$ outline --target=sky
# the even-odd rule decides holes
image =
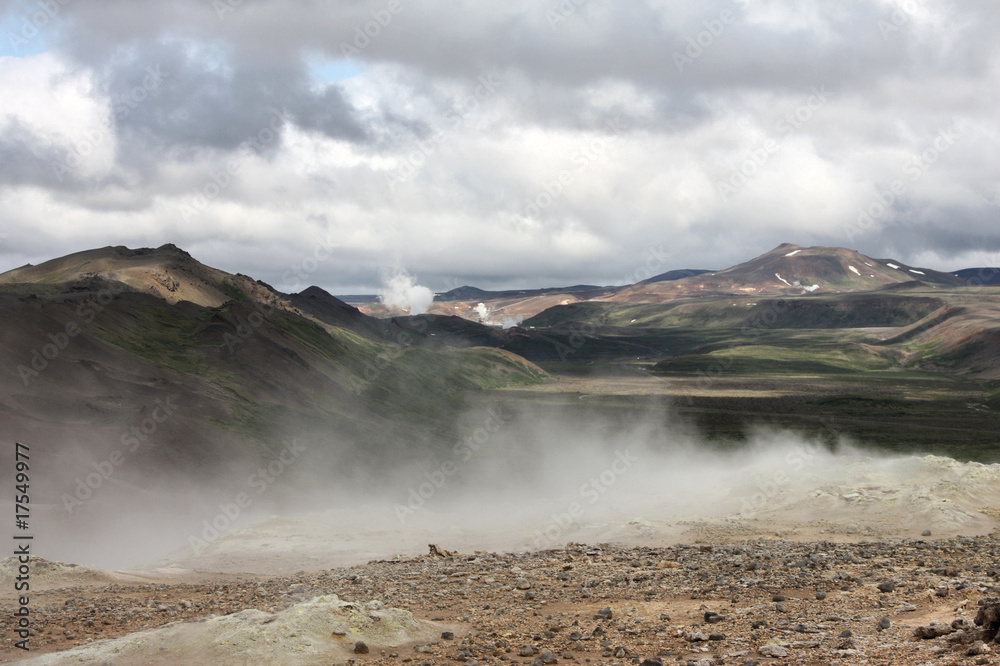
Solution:
[[[421,0],[0,0],[0,271],[103,245],[155,247],[172,242],[208,265],[253,276],[286,291],[313,283],[336,293],[370,293],[403,270],[436,292],[467,284],[493,289],[581,284],[622,284],[673,268],[727,268],[785,243],[850,247],[871,256],[942,270],[1000,264],[1000,136],[996,106],[1000,98],[1000,15],[995,0],[706,0],[695,3],[664,0]]]

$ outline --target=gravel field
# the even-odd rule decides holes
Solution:
[[[153,628],[206,627],[199,635],[191,629],[182,649],[213,657],[204,663],[295,663],[296,652],[308,647],[315,660],[301,663],[520,664],[578,663],[611,664],[996,664],[1000,574],[1000,539],[992,536],[886,541],[829,542],[764,538],[726,543],[681,544],[661,548],[568,544],[565,548],[518,554],[485,552],[455,553],[433,546],[425,556],[371,562],[365,565],[284,576],[175,574],[174,579],[140,584],[89,580],[83,584],[49,589],[34,596],[32,648],[39,653],[74,649],[62,655],[40,655],[24,664],[139,663],[179,663],[181,646],[158,643]],[[286,608],[302,616],[304,608],[323,609],[323,602],[350,606],[351,616],[342,630],[301,632],[282,624]],[[422,635],[378,633],[376,615],[394,609],[410,612]],[[227,615],[239,620],[225,642],[208,629]],[[279,636],[261,639],[260,626],[285,627]],[[0,657],[6,662],[25,656],[8,644]],[[5,613],[5,635],[12,632],[10,613]],[[57,573],[72,581],[71,566]]]

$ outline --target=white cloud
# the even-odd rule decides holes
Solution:
[[[447,279],[489,288],[524,280],[531,284],[615,281],[641,263],[647,246],[667,242],[681,268],[723,268],[785,242],[847,246],[917,265],[916,257],[948,264],[1000,250],[995,220],[1000,203],[1000,133],[996,129],[994,100],[1000,96],[999,18],[990,3],[925,2],[910,16],[903,1],[867,0],[848,4],[711,1],[694,6],[660,2],[585,3],[552,30],[543,3],[522,0],[499,6],[431,2],[407,6],[346,66],[339,46],[385,4],[370,0],[320,11],[266,0],[238,8],[223,20],[194,0],[136,1],[110,11],[103,3],[66,4],[61,30],[46,40],[54,52],[0,61],[0,222],[10,238],[0,248],[0,262],[12,265],[98,245],[175,242],[205,261],[238,269],[246,258],[219,239],[268,248],[267,258],[253,257],[259,278],[278,284],[287,267],[309,254],[316,235],[335,237],[339,253],[308,276],[327,288],[375,286],[383,266],[403,262],[436,288]],[[859,237],[843,233],[861,208],[903,174],[907,161],[952,122],[963,136]],[[681,74],[668,55],[726,9],[737,19]],[[114,116],[111,99],[140,82],[143,68],[160,65],[168,76],[163,88],[124,118]],[[731,198],[719,197],[718,186],[770,140],[780,145]],[[199,215],[184,220],[178,212],[232,161],[239,171]],[[57,180],[53,165],[102,127],[110,130],[69,179]],[[277,105],[288,112],[265,149],[247,152],[237,146],[260,129]],[[814,86],[827,86],[831,97],[790,135],[780,123],[807,103]],[[885,38],[878,26],[903,7],[905,22]],[[616,118],[623,128],[603,150],[592,151]],[[411,167],[409,175],[391,188],[386,175]],[[485,75],[499,81],[476,96]]]

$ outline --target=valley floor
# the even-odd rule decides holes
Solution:
[[[998,596],[1000,540],[994,536],[911,540],[795,541],[773,537],[719,542],[708,535],[696,543],[661,547],[568,544],[564,547],[523,554],[435,551],[427,555],[371,562],[364,565],[283,576],[232,575],[213,579],[191,572],[158,581],[81,585],[69,584],[36,594],[33,645],[38,654],[76,648],[71,652],[38,656],[28,664],[131,663],[174,664],[181,655],[158,645],[156,632],[131,633],[221,615],[239,619],[247,608],[269,614],[256,622],[263,626],[286,609],[319,595],[336,595],[358,609],[371,599],[412,612],[434,636],[398,646],[368,638],[369,654],[352,654],[355,642],[368,634],[329,635],[325,640],[292,635],[257,641],[251,654],[255,663],[488,664],[578,663],[815,664],[996,664],[999,645],[981,643],[983,631],[974,622],[984,599]],[[224,645],[201,646],[210,655],[233,644],[231,660],[215,657],[210,663],[246,663],[234,653],[240,637],[231,634]],[[304,641],[320,660],[302,662],[296,660]],[[916,638],[915,629],[935,624],[938,638]],[[7,645],[0,655],[4,663],[25,656]],[[10,613],[4,613],[4,635],[10,635]]]

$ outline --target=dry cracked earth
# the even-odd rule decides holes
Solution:
[[[432,547],[426,556],[370,562],[366,565],[279,577],[236,575],[191,576],[186,582],[88,584],[53,588],[33,595],[32,656],[66,650],[174,623],[197,623],[254,609],[269,615],[258,621],[265,624],[284,611],[318,596],[336,595],[369,624],[379,621],[364,602],[374,601],[410,612],[426,631],[420,641],[390,645],[342,630],[323,638],[300,636],[319,655],[307,663],[344,664],[653,664],[1000,664],[1000,598],[1000,532],[987,537],[853,542],[797,542],[776,538],[655,548],[568,544],[565,548],[524,554],[456,553]],[[38,661],[34,663],[172,663],[169,646],[144,660],[75,657],[72,661]],[[213,658],[212,663],[293,663],[281,657],[286,644],[258,654],[254,662]],[[0,660],[7,662],[26,657],[7,640]],[[4,614],[4,636],[13,635],[10,612]]]

